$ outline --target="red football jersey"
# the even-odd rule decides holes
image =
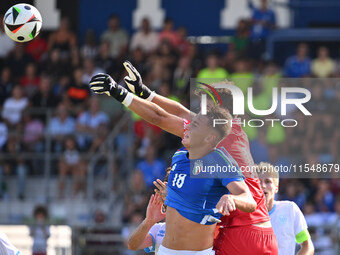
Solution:
[[[252,171],[246,171],[245,167],[248,167],[254,165],[254,162],[250,152],[249,142],[246,134],[243,130],[240,123],[237,119],[234,119],[231,132],[228,136],[219,143],[218,147],[224,147],[229,153],[233,157],[240,167],[245,177],[245,181],[257,204],[257,208],[254,212],[250,213],[243,212],[237,209],[228,216],[223,216],[219,225],[227,227],[248,225],[261,222],[270,221],[270,219],[266,205],[265,198],[264,194],[260,185],[260,181],[257,177],[257,174],[252,173]]]

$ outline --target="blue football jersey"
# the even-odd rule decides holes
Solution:
[[[175,153],[172,158],[172,168],[169,177],[167,188],[167,195],[165,203],[166,205],[176,209],[183,217],[198,223],[208,225],[215,223],[214,218],[220,218],[222,215],[218,213],[216,206],[221,197],[226,194],[230,193],[226,186],[233,181],[244,181],[244,177],[237,164],[229,154],[224,149],[216,149],[199,160],[189,160],[187,150],[180,150]],[[218,175],[212,173],[209,178],[194,178],[193,176],[201,173],[198,172],[205,172],[205,176],[207,176],[206,170],[208,166],[228,166],[232,171],[223,172],[223,178],[214,178]]]

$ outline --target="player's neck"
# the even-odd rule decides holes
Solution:
[[[272,210],[274,205],[274,199],[270,199],[270,200],[266,202],[267,207],[268,211],[268,212]]]
[[[211,152],[212,152],[214,148],[206,147],[200,147],[198,148],[192,148],[188,149],[189,153],[189,159],[193,160],[195,159],[199,159],[205,156]]]

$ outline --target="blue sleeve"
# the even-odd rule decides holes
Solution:
[[[221,180],[221,181],[223,185],[223,186],[227,187],[227,185],[231,182],[236,181],[240,182],[244,182],[244,177],[236,177],[234,178],[226,178]]]
[[[155,252],[155,243],[156,245],[155,239],[153,235],[149,233],[149,234],[152,238],[153,242],[153,245],[149,247],[145,248],[144,249],[144,250],[146,253]]]

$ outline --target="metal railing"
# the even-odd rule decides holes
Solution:
[[[15,153],[13,152],[1,152],[0,157],[0,165],[7,160],[17,160],[19,157],[27,163],[33,163],[35,161],[40,161],[36,168],[33,172],[39,172],[39,178],[43,178],[43,183],[41,183],[41,192],[45,198],[44,200],[48,206],[55,195],[51,193],[51,187],[50,182],[53,175],[53,169],[55,169],[55,165],[53,165],[61,156],[61,152],[55,152],[52,147],[54,137],[47,131],[47,125],[51,120],[56,109],[31,108],[28,112],[29,114],[42,116],[44,118],[46,126],[45,127],[41,142],[43,143],[45,149],[41,152],[37,152],[30,150]],[[123,125],[128,125],[128,135],[133,137],[133,122],[130,112],[125,112],[119,120],[115,123],[113,128],[106,137],[105,141],[94,154],[78,152],[80,156],[89,159],[87,167],[87,184],[86,189],[87,201],[90,208],[93,203],[94,197],[94,181],[95,177],[94,173],[94,169],[99,160],[104,158],[106,162],[107,174],[106,180],[104,185],[107,193],[112,197],[113,178],[114,178],[112,170],[116,158],[115,147],[115,139],[122,129]],[[24,134],[23,132],[9,129],[7,137],[16,137],[18,141],[23,141]],[[128,169],[133,169],[133,157],[132,152],[126,155],[126,159],[129,166]],[[75,131],[72,135],[76,136],[80,134]]]
[[[116,157],[114,146],[115,139],[123,127],[123,126],[127,124],[129,128],[128,129],[128,133],[133,136],[133,122],[131,118],[131,114],[128,112],[126,112],[119,121],[114,127],[108,136],[105,143],[101,145],[97,153],[93,155],[87,167],[88,171],[87,178],[87,197],[89,206],[92,210],[96,207],[93,206],[94,202],[94,181],[95,177],[94,172],[95,167],[99,160],[106,157],[107,167],[107,174],[106,183],[104,184],[106,188],[107,194],[109,194],[109,199],[111,202],[113,191],[112,193],[113,186],[113,182],[114,176],[112,171]],[[128,169],[133,170],[133,157],[132,153],[128,153],[126,160],[130,166]]]

